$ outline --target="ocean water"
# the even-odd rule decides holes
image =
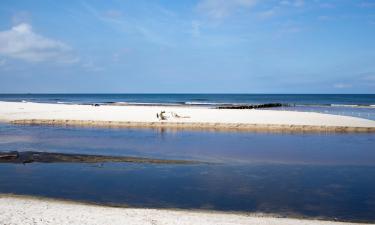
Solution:
[[[253,104],[272,103],[276,102],[280,103],[298,105],[312,105],[333,106],[338,105],[355,107],[356,106],[375,106],[375,94],[0,94],[0,101],[22,101],[45,102],[50,102],[55,103],[60,102],[85,104],[100,103],[104,103],[125,102],[130,103],[181,104],[201,105],[222,104]]]
[[[170,105],[186,105],[204,107],[215,107],[224,104],[250,104],[281,103],[287,105],[280,108],[271,108],[277,110],[300,111],[316,112],[325,113],[358,117],[375,120],[375,94],[0,94],[0,101],[14,101],[19,102],[23,101],[32,102],[42,102],[63,104],[111,104],[118,103],[137,104]]]
[[[175,165],[120,163],[89,164],[65,163],[0,164],[0,193],[13,193],[92,202],[109,205],[124,205],[136,207],[195,209],[204,209],[225,211],[274,213],[283,216],[307,217],[356,221],[375,222],[375,136],[371,134],[297,133],[275,133],[180,131],[165,129],[119,129],[37,126],[22,126],[6,124],[0,124],[0,151],[32,151],[133,156],[173,159],[191,159],[207,162],[211,164]]]

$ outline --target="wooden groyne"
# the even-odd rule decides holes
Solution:
[[[272,108],[277,107],[288,106],[290,105],[279,103],[268,103],[266,104],[247,105],[223,105],[215,108],[220,109],[257,109]]]

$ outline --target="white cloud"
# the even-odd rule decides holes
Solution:
[[[320,16],[318,16],[317,19],[321,21],[328,21],[332,19],[330,16],[322,15]]]
[[[257,0],[202,0],[198,3],[197,7],[198,11],[199,11],[211,17],[216,19],[220,19],[230,15],[231,14],[240,8],[250,8],[256,4]]]
[[[26,23],[30,23],[31,21],[31,13],[27,11],[19,11],[15,13],[14,13],[11,19],[12,19],[12,23],[15,24]]]
[[[0,67],[4,66],[6,64],[6,60],[4,59],[0,59]]]
[[[114,19],[118,18],[121,18],[123,15],[124,14],[120,11],[116,10],[107,10],[106,12],[105,10],[104,16],[111,18],[116,18]]]
[[[283,5],[287,6],[302,7],[304,4],[304,0],[284,0],[280,1],[280,4]]]
[[[339,89],[343,89],[352,87],[352,85],[350,84],[340,83],[336,83],[338,84],[334,84],[333,87]]]
[[[362,80],[366,81],[375,82],[375,73],[366,73],[368,74],[364,74],[362,77]]]
[[[276,12],[275,9],[272,9],[264,11],[258,13],[258,17],[261,19],[267,19],[272,17],[275,16]]]
[[[375,7],[375,2],[371,1],[364,1],[360,3],[359,4],[360,7],[369,8]]]
[[[91,61],[89,61],[87,62],[82,64],[82,69],[83,67],[86,71],[95,72],[99,72],[104,70],[104,68],[99,66]]]
[[[78,61],[78,58],[73,56],[72,53],[71,48],[65,44],[59,41],[48,38],[35,33],[32,29],[31,25],[26,23],[22,23],[11,28],[10,30],[0,31],[0,55],[11,58],[23,60],[29,62],[38,62],[51,61],[59,63],[74,63]]]
[[[337,7],[333,4],[329,3],[323,3],[319,5],[321,8],[330,9]]]
[[[165,26],[165,24],[158,24],[160,20],[153,20],[154,26],[146,25],[143,20],[136,17],[130,17],[120,11],[114,10],[110,10],[104,13],[98,10],[91,5],[84,1],[83,5],[86,10],[89,13],[97,19],[104,22],[109,25],[118,32],[122,34],[137,34],[141,36],[150,42],[170,47],[174,45],[170,39],[167,39],[165,33],[161,32],[160,33],[160,29],[155,29],[157,25],[161,25]],[[159,13],[164,15],[171,16],[172,14],[171,12],[169,15],[169,11],[162,8],[153,8],[149,11],[160,10]],[[173,19],[169,18],[171,21]]]
[[[195,20],[191,22],[191,33],[193,37],[199,37],[201,33],[200,29],[201,25],[202,24],[198,21],[195,21]]]
[[[304,0],[295,0],[294,2],[294,6],[297,7],[302,7],[304,4]]]

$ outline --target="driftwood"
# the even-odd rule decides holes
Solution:
[[[255,109],[266,108],[279,107],[286,106],[286,105],[279,103],[267,103],[267,104],[249,105],[225,105],[217,107],[217,109]]]
[[[35,162],[42,163],[93,163],[116,162],[141,163],[164,164],[191,164],[202,163],[197,161],[183,160],[156,159],[150,158],[119,156],[90,155],[78,154],[51,153],[49,152],[36,152],[32,151],[20,152],[15,151],[13,152],[0,152],[0,163],[31,163]]]

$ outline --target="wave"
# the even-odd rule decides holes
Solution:
[[[61,101],[61,99],[58,101],[45,101],[29,100],[24,100],[20,99],[19,101],[25,103],[29,102],[42,103],[68,104],[90,105],[94,104],[101,105],[111,105],[124,106],[128,105],[153,106],[203,106],[211,107],[218,106],[237,106],[241,105],[245,106],[254,105],[270,104],[270,102],[226,102],[201,101],[191,101],[161,102],[163,101],[157,102],[143,102],[129,101],[131,102],[123,101],[117,101],[119,102],[113,101],[100,102],[70,101]],[[318,104],[312,103],[281,103],[283,107],[324,107],[347,108],[364,108],[375,109],[375,104],[351,104],[329,103],[316,103]]]
[[[375,108],[375,105],[367,105],[363,104],[353,105],[343,105],[345,104],[341,105],[339,104],[335,104],[331,106],[342,107],[346,107],[361,108]]]
[[[372,105],[364,105],[350,104],[331,104],[331,106],[336,107],[369,107]]]
[[[365,104],[292,104],[288,106],[292,106],[313,107],[334,107],[351,108],[375,108],[375,105]]]
[[[75,104],[72,102],[68,102],[58,101],[55,103],[60,104]]]
[[[122,102],[107,102],[103,104],[108,105],[120,105],[124,106],[129,105],[142,105],[149,106],[147,105],[156,106],[181,106],[185,105],[198,106],[211,106],[230,105],[249,105],[249,103],[229,103],[209,102],[192,101],[182,102],[124,102],[120,101]]]
[[[221,103],[207,102],[203,102],[187,101],[189,102],[184,102],[185,105],[219,105],[228,104],[226,103]],[[228,103],[231,104],[235,104],[233,103]]]
[[[159,103],[143,102],[112,102],[110,103],[105,103],[103,104],[110,105],[124,106],[129,105],[135,105],[152,106],[174,106],[183,105],[179,103]]]
[[[234,102],[200,102],[192,101],[188,101],[183,103],[185,105],[203,105],[216,106],[214,105],[220,106],[224,105],[229,106],[249,105],[255,105],[270,104],[268,103],[254,103],[246,102],[248,103]]]

